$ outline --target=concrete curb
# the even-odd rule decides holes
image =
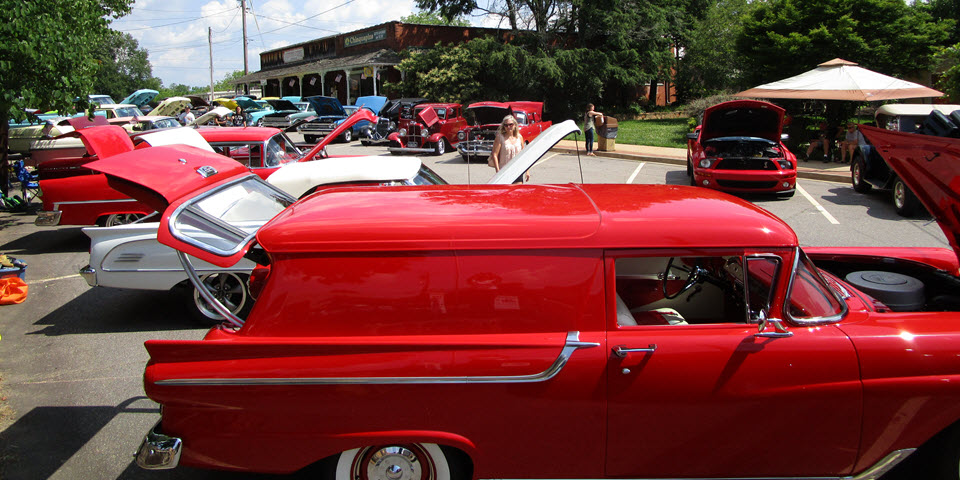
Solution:
[[[685,166],[687,159],[654,155],[650,155],[612,151],[603,151],[595,150],[596,155],[611,158],[668,164]],[[849,169],[847,168],[842,171],[826,171],[802,166],[805,162],[801,161],[798,166],[797,171],[798,178],[826,181],[841,183],[850,183],[850,178]],[[552,151],[568,154],[577,155],[577,149],[564,147],[554,147]]]

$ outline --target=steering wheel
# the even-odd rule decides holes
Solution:
[[[662,275],[662,292],[665,299],[672,299],[676,298],[691,288],[698,283],[702,281],[702,279],[708,272],[697,264],[691,268],[681,265],[673,265],[675,258],[671,256],[665,270]],[[670,278],[670,273],[673,268],[687,273],[687,278],[685,284],[675,293],[671,295],[668,291],[667,285]]]

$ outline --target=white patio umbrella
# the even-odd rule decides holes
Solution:
[[[755,87],[733,95],[738,97],[810,99],[860,101],[876,101],[892,99],[935,97],[943,96],[942,92],[914,83],[902,80],[859,67],[856,63],[837,58],[821,64],[817,68],[793,77]]]

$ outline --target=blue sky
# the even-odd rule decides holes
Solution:
[[[210,59],[208,43],[208,27],[212,29],[214,81],[218,81],[231,72],[243,69],[242,28],[239,0],[136,0],[131,14],[113,22],[113,29],[131,34],[148,53],[154,76],[159,77],[167,86],[177,83],[195,86],[210,85]],[[259,52],[354,30],[398,19],[417,11],[413,0],[247,0],[248,69],[252,72],[259,70]]]

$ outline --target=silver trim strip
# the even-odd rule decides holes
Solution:
[[[512,376],[408,377],[376,377],[280,378],[203,378],[159,380],[156,385],[175,386],[194,385],[210,386],[243,385],[329,385],[352,384],[476,384],[499,383],[534,383],[547,381],[559,374],[574,352],[579,349],[599,347],[600,343],[579,341],[579,331],[569,331],[564,346],[554,363],[544,371],[537,374]]]
[[[59,210],[59,205],[71,205],[88,204],[111,203],[116,203],[137,202],[137,200],[130,198],[132,199],[99,200],[85,201],[67,201],[55,202],[53,205],[55,210]]]

